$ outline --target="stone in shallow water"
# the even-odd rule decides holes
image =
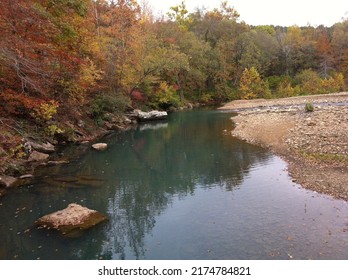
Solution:
[[[82,206],[78,204],[73,203],[68,205],[68,207],[64,209],[44,216],[37,220],[35,224],[41,228],[53,229],[57,230],[64,235],[70,237],[77,237],[81,235],[83,231],[88,229],[106,220],[107,218],[96,210],[92,210],[88,208]]]
[[[28,160],[31,161],[46,161],[49,157],[49,155],[47,154],[35,151],[33,151],[30,155]]]
[[[17,179],[13,177],[9,176],[2,175],[4,176],[0,176],[0,188],[2,187],[7,188],[12,186],[16,183]]]

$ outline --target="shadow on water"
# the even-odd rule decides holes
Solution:
[[[102,140],[108,143],[107,151],[100,152],[92,150],[89,146],[82,146],[80,156],[68,164],[44,168],[37,171],[35,182],[16,190],[0,200],[0,230],[3,242],[0,246],[0,259],[99,259],[282,259],[295,258],[302,259],[317,258],[342,259],[347,258],[347,223],[344,219],[348,212],[347,203],[330,199],[302,189],[292,183],[288,176],[285,163],[265,150],[234,139],[226,131],[230,131],[232,126],[229,114],[206,110],[172,113],[168,121],[144,124],[133,130],[109,135]],[[86,232],[82,237],[71,239],[60,236],[56,233],[39,230],[33,227],[34,221],[43,215],[64,208],[72,201],[107,214],[109,221]],[[75,152],[76,146],[63,150],[67,157]]]

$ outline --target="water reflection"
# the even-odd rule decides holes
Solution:
[[[228,115],[212,111],[195,111],[171,114],[168,122],[147,124],[126,132],[110,135],[103,139],[109,143],[108,151],[101,152],[91,150],[89,146],[80,146],[81,152],[79,158],[65,165],[48,167],[37,171],[37,181],[0,200],[0,231],[3,236],[4,243],[0,245],[0,258],[44,259],[182,259],[289,258],[288,254],[297,258],[346,258],[347,242],[344,233],[344,217],[348,212],[347,205],[339,201],[332,201],[294,187],[285,170],[285,163],[262,149],[244,143],[224,134],[224,130],[231,130],[231,122]],[[33,222],[42,215],[64,208],[72,201],[107,214],[109,221],[94,228],[78,239],[68,239],[51,232],[39,231],[32,227]],[[318,248],[329,230],[334,238],[328,238],[328,244]],[[76,158],[76,150],[65,149],[66,158],[73,153]],[[311,211],[320,204],[320,212]],[[337,215],[335,207],[341,212]]]
[[[152,130],[163,129],[168,128],[168,122],[164,121],[160,122],[160,121],[156,122],[153,122],[140,124],[138,129],[141,131],[146,130]]]
[[[157,124],[147,124],[147,128],[151,126],[154,130],[141,128],[121,135],[117,135],[117,141],[110,140],[110,151],[105,154],[100,163],[92,153],[88,155],[83,166],[96,173],[103,173],[109,179],[109,183],[116,192],[110,195],[108,212],[111,217],[109,227],[107,231],[109,243],[104,247],[105,255],[115,258],[141,258],[145,257],[144,244],[144,237],[151,232],[156,222],[156,218],[172,204],[173,197],[183,197],[194,194],[197,187],[207,188],[221,186],[230,191],[238,187],[243,179],[248,173],[250,166],[266,161],[270,155],[252,146],[246,145],[223,135],[222,131],[232,125],[226,116],[221,116],[220,123],[213,119],[219,116],[206,113],[203,114],[190,114],[189,118],[184,114],[172,115],[168,130],[162,123],[159,130]],[[125,248],[129,251],[126,255]],[[93,161],[88,157],[94,157]]]

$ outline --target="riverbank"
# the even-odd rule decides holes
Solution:
[[[348,201],[348,105],[348,93],[338,93],[323,95],[305,96],[268,100],[242,100],[230,102],[219,109],[224,110],[236,110],[239,114],[232,118],[235,125],[232,135],[248,142],[266,147],[283,158],[288,162],[288,170],[294,181],[309,189]],[[304,109],[307,103],[314,103],[314,112],[308,112]]]
[[[0,118],[0,196],[5,195],[8,188],[20,186],[28,182],[32,178],[35,171],[38,166],[57,165],[68,163],[67,159],[61,156],[59,152],[60,148],[69,145],[84,146],[86,149],[103,136],[116,131],[123,131],[137,124],[137,117],[133,114],[122,115],[108,114],[108,120],[99,125],[91,118],[85,116],[77,121],[66,120],[59,123],[66,128],[59,135],[49,136],[41,131],[44,130],[31,122],[13,118]]]
[[[66,128],[61,133],[49,137],[44,133],[42,133],[42,128],[29,121],[25,122],[21,119],[9,118],[0,118],[0,197],[6,194],[8,188],[24,185],[32,178],[36,168],[39,166],[47,166],[64,164],[70,161],[60,155],[59,149],[67,145],[74,145],[82,147],[79,151],[84,151],[93,146],[92,144],[108,134],[118,131],[125,131],[135,126],[139,123],[166,119],[168,115],[166,111],[160,111],[154,110],[145,112],[135,109],[126,113],[120,114],[106,113],[104,122],[98,123],[88,115],[81,116],[78,120],[70,120],[61,121],[60,124]],[[180,110],[187,108],[191,109],[195,106],[189,103],[184,107],[180,108]]]

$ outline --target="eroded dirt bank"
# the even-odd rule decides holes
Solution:
[[[232,118],[235,125],[232,135],[248,142],[266,147],[282,157],[288,162],[288,170],[294,180],[309,189],[348,201],[348,93],[333,94],[312,96],[304,96],[270,100],[251,100],[233,101],[219,109],[226,110],[238,110],[238,115]],[[309,102],[314,104],[314,112],[306,112],[304,105]]]

